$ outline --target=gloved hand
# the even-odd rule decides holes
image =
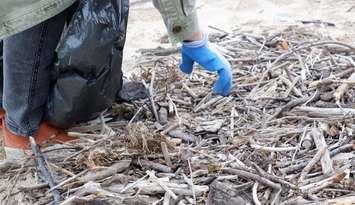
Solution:
[[[213,88],[213,92],[220,95],[224,96],[228,96],[231,92],[232,86],[232,79],[231,66],[227,60],[221,55],[216,51],[210,48],[208,41],[208,37],[205,33],[203,40],[193,42],[183,43],[181,51],[182,53],[182,62],[180,66],[181,71],[187,74],[191,74],[193,70],[193,66],[195,62],[199,64],[204,68],[209,71],[213,72],[217,72],[219,76],[217,81],[215,83]]]

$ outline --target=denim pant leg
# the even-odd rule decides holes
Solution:
[[[53,65],[56,47],[60,39],[66,20],[66,11],[40,24],[25,31],[4,39],[4,80],[3,105],[6,112],[6,126],[14,133],[23,136],[31,136],[35,134],[43,118],[50,88],[51,72]]]

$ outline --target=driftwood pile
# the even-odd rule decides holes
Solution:
[[[216,75],[197,68],[191,76],[183,76],[179,71],[177,49],[161,49],[144,50],[137,66],[141,72],[131,78],[144,83],[150,94],[149,98],[132,102],[124,102],[115,105],[99,119],[69,130],[71,135],[79,137],[82,142],[42,149],[57,185],[49,189],[47,183],[21,184],[21,180],[30,177],[40,179],[30,158],[24,166],[9,170],[1,176],[3,182],[1,191],[5,193],[2,200],[7,202],[21,199],[31,204],[49,204],[54,202],[53,196],[59,190],[61,201],[57,204],[177,204],[214,204],[219,205],[254,204],[354,204],[355,200],[355,122],[355,48],[350,45],[331,40],[298,28],[291,28],[281,33],[258,35],[220,32],[211,36],[211,40],[233,65],[234,86],[232,95],[228,97],[214,96],[210,91]]]

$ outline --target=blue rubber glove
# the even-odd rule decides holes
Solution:
[[[186,43],[184,42],[181,49],[182,55],[182,62],[180,66],[181,71],[187,74],[191,74],[193,70],[193,66],[195,62],[199,64],[204,68],[209,71],[213,72],[217,72],[219,76],[217,81],[215,83],[213,88],[213,92],[218,95],[227,96],[231,93],[232,85],[232,79],[231,66],[227,60],[221,55],[216,51],[210,48],[208,41],[208,36],[205,34],[203,40],[199,41],[192,42]]]

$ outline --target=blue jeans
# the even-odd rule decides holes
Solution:
[[[16,134],[23,136],[31,136],[35,134],[44,117],[48,97],[51,84],[51,74],[54,68],[55,50],[63,31],[66,21],[72,15],[71,8],[48,20],[27,30],[4,39],[3,55],[4,59],[4,73],[3,106],[6,112],[6,124],[9,130]]]

